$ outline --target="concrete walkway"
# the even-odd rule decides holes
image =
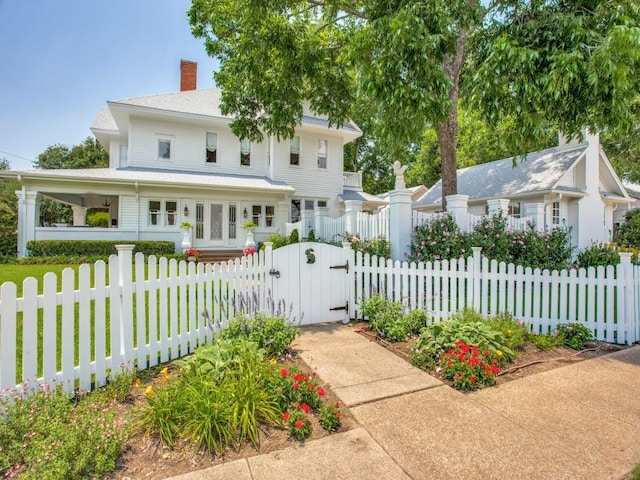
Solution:
[[[452,479],[467,478],[490,479],[622,479],[640,460],[640,346],[524,378],[466,395],[456,391],[358,334],[349,325],[330,324],[306,327],[295,345],[305,362],[312,367],[349,408],[361,427],[299,446],[226,464],[174,478],[182,480],[211,479],[267,480],[278,479]]]

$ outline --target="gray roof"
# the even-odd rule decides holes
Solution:
[[[514,168],[514,157],[495,161],[458,170],[458,194],[469,196],[469,200],[474,200],[498,198],[507,198],[517,195],[535,194],[563,188],[556,185],[561,178],[586,152],[587,146],[583,145],[573,148],[561,150],[557,147],[527,154],[525,159],[516,158],[516,164]],[[442,193],[442,181],[440,180],[422,197],[413,206],[430,206],[440,204]]]
[[[349,200],[353,200],[367,202],[375,203],[380,205],[387,204],[388,201],[380,198],[380,197],[373,195],[367,193],[362,191],[347,189],[345,189],[343,193],[339,195],[340,199],[344,201]]]
[[[222,114],[219,107],[221,94],[221,90],[216,88],[184,91],[123,99],[107,102],[111,106],[115,107],[122,106],[131,106],[182,114],[197,115],[232,120],[232,116]],[[101,110],[92,124],[92,129],[107,130],[117,130],[116,124],[109,110]],[[305,112],[302,120],[303,124],[316,125],[329,127],[327,119],[320,116],[316,116],[309,112]],[[339,128],[354,133],[362,132],[353,122],[348,122]]]
[[[215,188],[241,190],[253,190],[270,191],[274,193],[293,193],[295,189],[283,182],[273,181],[265,177],[223,174],[194,173],[186,171],[137,168],[128,167],[119,169],[104,168],[84,169],[52,169],[15,172],[25,178],[37,178],[73,180],[131,184],[137,182],[141,184],[158,184],[180,186]]]
[[[629,196],[637,200],[640,200],[640,185],[636,184],[626,183],[625,182],[624,187],[627,192]]]

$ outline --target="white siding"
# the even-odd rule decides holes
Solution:
[[[266,149],[264,144],[252,144],[251,159],[251,167],[244,167],[240,165],[240,140],[223,124],[207,125],[154,122],[140,119],[132,118],[130,124],[129,165],[136,167],[159,168],[207,173],[241,174],[248,175],[266,175],[265,160]],[[217,160],[216,164],[206,163],[206,132],[217,133]],[[171,139],[171,160],[157,160],[157,143],[160,138]]]
[[[138,209],[136,200],[136,196],[120,196],[120,209],[119,228],[128,229],[133,228],[135,229],[137,225],[137,217]]]

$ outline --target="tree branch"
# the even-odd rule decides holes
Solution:
[[[339,8],[339,10],[344,12],[352,16],[366,20],[367,16],[363,13],[359,11],[351,9],[345,8]],[[322,7],[326,7],[326,2],[322,0],[305,0],[310,4],[314,6]]]

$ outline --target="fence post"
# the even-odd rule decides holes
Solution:
[[[319,239],[326,239],[327,233],[325,230],[325,220],[328,216],[328,211],[329,211],[328,207],[318,207],[314,210],[315,220],[315,237]]]
[[[501,214],[505,219],[508,214],[509,199],[491,199],[487,201],[488,207],[488,211],[489,215],[494,215]]]
[[[535,226],[537,231],[541,232],[545,230],[545,208],[544,203],[524,203],[524,216],[530,219]]]
[[[407,190],[395,190],[390,193],[389,198],[390,203],[389,210],[389,226],[391,249],[391,256],[393,260],[402,261],[406,259],[406,255],[410,247],[412,227],[412,207],[411,192]]]
[[[362,212],[362,206],[363,202],[360,200],[345,200],[345,217],[346,223],[345,227],[345,231],[353,235],[358,235],[362,232],[358,232],[357,216],[359,212]]]
[[[451,213],[461,231],[466,232],[470,231],[468,208],[468,195],[448,195],[446,198],[446,210]]]
[[[264,254],[265,276],[265,285],[263,286],[262,305],[261,309],[263,313],[269,314],[270,303],[272,299],[276,298],[273,289],[272,271],[273,267],[273,242],[264,242]]]
[[[119,275],[120,313],[121,352],[124,360],[123,368],[131,371],[134,367],[133,338],[133,308],[132,295],[133,291],[132,272],[132,263],[133,259],[132,254],[134,247],[132,244],[115,245],[118,256]]]
[[[473,273],[472,271],[473,291],[472,302],[473,308],[476,312],[480,312],[481,288],[481,253],[482,247],[472,247],[473,253]]]
[[[622,272],[622,278],[618,279],[619,288],[624,288],[624,304],[622,308],[626,333],[626,338],[624,339],[627,344],[631,344],[638,340],[637,330],[640,325],[636,317],[635,313],[637,309],[637,305],[635,305],[633,267],[631,263],[632,252],[619,252],[621,263],[618,272]]]

